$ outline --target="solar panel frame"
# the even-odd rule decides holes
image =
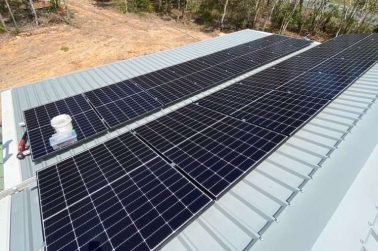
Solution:
[[[140,234],[143,239],[139,238],[139,245],[144,244],[144,250],[155,250],[173,236],[179,230],[195,218],[208,207],[212,204],[212,199],[202,192],[189,180],[172,167],[150,148],[131,133],[127,133],[105,143],[110,147],[115,142],[121,142],[121,148],[117,144],[116,149],[121,150],[122,146],[125,147],[136,156],[140,156],[139,162],[134,165],[136,167],[128,173],[118,177],[116,173],[111,174],[116,178],[110,182],[106,177],[111,177],[104,174],[98,161],[101,159],[107,163],[110,159],[104,159],[98,152],[96,156],[87,152],[103,147],[106,148],[114,160],[120,157],[114,157],[112,152],[107,146],[103,145],[98,146],[78,155],[68,159],[58,164],[41,170],[37,172],[37,181],[41,214],[41,219],[45,241],[58,245],[62,248],[71,248],[76,245],[75,248],[87,246],[93,240],[92,235],[88,236],[89,230],[85,227],[83,230],[88,231],[77,236],[76,235],[80,228],[95,218],[99,220],[95,227],[103,228],[104,231],[97,230],[98,236],[103,235],[98,244],[104,250],[108,250],[104,245],[109,242],[108,246],[109,250],[113,248],[117,250],[126,250],[118,246],[113,246],[116,241],[115,237],[121,232],[129,228],[121,230],[115,234],[110,229],[114,227],[125,218],[120,217],[118,212],[125,211],[127,216],[132,217],[130,223],[134,223],[138,230],[129,238],[121,238],[122,244],[127,244],[127,241],[136,234]],[[129,192],[132,187],[126,186],[123,180],[126,177],[134,177],[132,182],[143,196],[152,196],[153,202],[149,200],[145,203],[152,203],[159,206],[155,208],[151,209],[161,213],[159,217],[165,221],[164,226],[170,226],[171,230],[167,231],[151,232],[151,226],[154,220],[147,216],[147,222],[134,213],[143,209],[142,205],[132,211],[129,209],[138,199],[134,198],[132,203],[128,205],[124,204],[123,200],[136,192]],[[65,208],[59,208],[53,213],[48,214],[44,219],[43,201],[54,196],[54,199],[48,203],[56,207],[58,198],[55,198],[56,192],[51,193],[54,189],[61,193],[60,197],[64,197]],[[68,234],[71,234],[68,230],[61,234],[57,235],[61,229],[62,221],[69,216],[69,222],[76,244],[71,242],[62,243],[62,239]],[[88,194],[83,194],[75,192],[78,189],[76,185],[63,185],[78,176],[71,175],[78,172],[80,177],[78,179],[82,181]],[[91,172],[92,168],[88,167],[88,160],[95,164],[102,174],[102,178],[105,178],[106,185],[98,179],[96,175]],[[61,227],[47,235],[46,230],[52,227],[44,223],[56,217],[58,222],[51,223],[53,226],[57,224]],[[115,207],[115,203],[125,205],[113,214],[105,218],[104,211]],[[175,208],[167,208],[161,206],[172,202],[170,198],[176,197],[174,204]],[[156,181],[147,183],[145,180],[152,175],[154,180],[158,180],[160,183],[155,186]],[[92,210],[95,210],[95,216],[89,219],[83,220]],[[90,204],[94,209],[83,210],[81,206],[79,211],[77,206],[81,205],[85,207]],[[52,183],[51,177],[56,173],[59,184]],[[162,185],[169,184],[166,189],[171,189],[171,195],[165,193]],[[47,245],[45,250],[59,250],[56,246],[52,246]],[[123,139],[130,143],[131,138],[140,144],[129,144],[123,143]],[[176,204],[185,206],[181,211],[177,212],[177,208]],[[108,204],[108,202],[113,199],[117,196],[118,202]],[[41,180],[41,173],[47,172],[47,177]],[[190,217],[180,214],[187,211],[191,213]],[[113,224],[109,219],[116,217],[118,221]],[[141,148],[148,149],[149,153],[146,156]],[[85,162],[78,162],[83,155],[88,156],[84,158]],[[75,164],[74,172],[69,164],[70,162]],[[67,165],[64,169],[59,169],[57,165]],[[69,174],[63,175],[62,170],[68,170]],[[49,197],[44,197],[46,191],[50,192]],[[66,197],[68,195],[67,191],[71,191],[72,196]],[[110,196],[109,191],[114,193],[115,197]],[[92,196],[100,192],[101,196]],[[79,244],[80,236],[82,241],[88,240]],[[63,218],[58,216],[67,213]],[[161,201],[157,196],[164,197]],[[77,218],[72,218],[75,213]],[[105,202],[100,198],[106,198]],[[55,187],[61,186],[60,190]],[[77,225],[80,218],[81,223]],[[62,177],[67,181],[63,182]],[[48,186],[43,186],[48,182]],[[76,212],[81,212],[79,216]],[[121,162],[116,161],[122,166]],[[182,181],[185,181],[185,187]],[[141,187],[137,184],[143,184]],[[79,165],[83,166],[79,169]],[[70,204],[67,204],[70,199]],[[64,228],[68,225],[63,225]],[[102,206],[106,204],[105,208]]]

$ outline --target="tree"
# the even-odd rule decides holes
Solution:
[[[5,3],[8,9],[8,10],[13,22],[16,29],[17,31],[18,29],[18,27],[14,16],[10,6],[8,0],[5,0]]]
[[[222,30],[224,27],[224,20],[226,15],[227,9],[228,4],[229,0],[226,0],[224,4],[223,13],[222,15],[220,25]]]
[[[7,31],[9,30],[7,28],[5,22],[1,14],[1,11],[0,13],[0,21],[4,30]]]
[[[27,7],[28,5],[29,10],[31,13],[33,15],[35,24],[38,26],[38,18],[33,4],[33,0],[30,0],[26,1],[26,3]]]

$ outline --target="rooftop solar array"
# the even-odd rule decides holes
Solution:
[[[106,143],[63,161],[56,165],[38,172],[38,183],[46,250],[150,250],[154,249],[212,202],[209,198],[188,180],[138,139],[129,132]]]
[[[375,63],[373,55],[368,59],[346,59],[338,55],[354,48],[374,48],[372,42],[378,39],[377,35],[342,36],[313,49],[332,49],[333,54],[315,56],[311,50],[268,69],[152,121],[118,137],[38,172],[38,185],[46,250],[86,250],[90,249],[113,250],[150,250],[158,248],[186,224],[222,195],[317,113]],[[144,88],[132,83],[136,86],[127,90],[134,95],[143,93]],[[117,100],[113,93],[115,87],[110,87],[103,94]],[[292,70],[294,64],[299,62],[310,67]],[[41,126],[35,121],[36,129]],[[333,71],[324,66],[333,67]]]
[[[296,131],[364,73],[378,61],[378,35],[351,35],[338,37],[282,62],[198,101],[199,105],[213,110],[251,123],[281,134],[289,136]],[[366,58],[345,58],[346,53],[353,53],[358,52],[364,53],[369,52],[370,56]]]
[[[75,129],[79,135],[78,141],[92,137],[97,134],[132,121],[180,100],[188,97],[229,80],[269,62],[277,59],[307,46],[310,42],[304,40],[294,39],[276,35],[272,35],[217,52],[179,64],[162,69],[114,84],[90,91],[76,97],[72,97],[28,110],[24,114],[30,140],[32,159],[37,160],[55,152],[48,144],[48,140],[54,132],[49,120],[56,115],[64,113],[74,116],[78,113],[83,114],[73,119]],[[61,109],[61,103],[70,103],[72,99],[79,99],[86,106],[84,114],[82,108],[72,107]],[[86,115],[93,119],[89,122]]]

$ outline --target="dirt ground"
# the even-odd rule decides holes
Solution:
[[[150,14],[143,16],[132,14],[125,15],[114,10],[97,7],[87,0],[70,1],[70,10],[74,12],[73,25],[61,24],[47,27],[37,28],[30,32],[21,33],[16,36],[12,35],[0,35],[0,90],[2,90],[59,75],[141,55],[176,47],[193,42],[214,37],[216,33],[205,33],[200,31],[199,27],[193,25],[187,26],[171,21],[165,21],[154,15]]]

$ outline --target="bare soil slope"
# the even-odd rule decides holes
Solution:
[[[96,7],[88,0],[70,1],[70,8],[74,13],[73,25],[61,24],[54,26],[38,28],[28,33],[22,33],[17,36],[0,35],[0,89],[2,90],[59,75],[91,67],[150,53],[180,46],[189,43],[209,38],[216,34],[208,34],[201,32],[197,26],[185,26],[172,21],[164,21],[153,15],[140,16],[133,14],[124,15],[113,10]]]

